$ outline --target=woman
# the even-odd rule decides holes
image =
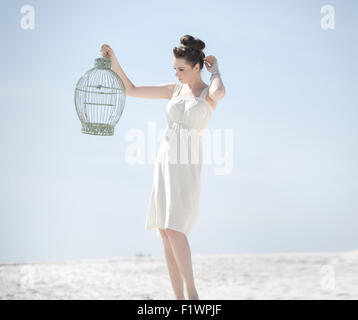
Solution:
[[[112,65],[112,70],[120,76],[126,88],[126,96],[154,99],[169,99],[166,109],[167,129],[159,148],[154,171],[153,185],[146,220],[146,230],[156,228],[162,238],[166,262],[175,296],[177,300],[184,300],[184,284],[185,282],[188,299],[199,299],[194,281],[190,247],[187,237],[192,226],[198,215],[201,180],[202,148],[201,137],[219,100],[225,96],[225,90],[220,75],[216,58],[212,56],[206,57],[202,50],[206,47],[204,42],[189,35],[180,38],[181,46],[173,49],[174,56],[173,61],[176,76],[181,84],[171,83],[155,86],[135,86],[128,78],[119,64],[112,49],[106,44],[101,45],[102,56],[111,59]],[[212,73],[209,86],[202,81],[200,72],[203,68],[204,62],[208,71]],[[188,130],[191,135],[190,140],[182,138]],[[193,141],[196,137],[197,145],[193,149]],[[189,155],[190,161],[187,157],[183,162],[184,155]]]

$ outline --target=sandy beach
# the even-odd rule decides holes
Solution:
[[[358,299],[358,250],[334,253],[285,253],[261,254],[192,255],[195,280],[200,299],[228,299],[232,300],[243,299]],[[93,260],[70,261],[58,263],[4,264],[0,265],[0,299],[96,299],[119,299],[170,300],[174,298],[164,257],[139,257]]]

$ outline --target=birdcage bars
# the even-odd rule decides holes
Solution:
[[[97,58],[95,61],[95,67],[86,72],[77,83],[75,91],[75,104],[77,113],[82,124],[82,133],[98,135],[113,135],[115,126],[118,122],[123,112],[125,101],[125,87],[122,81],[118,75],[110,69],[111,65],[110,59],[106,58]]]

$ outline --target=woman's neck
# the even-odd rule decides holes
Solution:
[[[201,88],[205,86],[206,86],[204,82],[200,79],[189,83],[190,82],[186,83],[186,84],[191,91]]]

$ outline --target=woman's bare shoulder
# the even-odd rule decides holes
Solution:
[[[176,88],[178,85],[178,83],[167,83],[163,85],[167,88],[168,94],[167,99],[170,100],[175,92]]]

